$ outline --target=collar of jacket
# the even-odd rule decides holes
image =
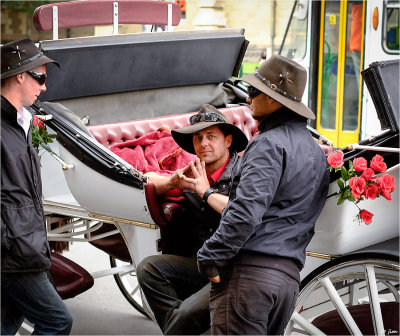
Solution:
[[[1,114],[1,118],[2,120],[6,120],[9,122],[17,124],[17,111],[16,109],[5,97],[1,96],[1,110],[2,110]]]
[[[238,158],[238,154],[235,152],[234,151],[231,155],[231,158],[225,168],[222,174],[218,180],[217,182],[220,181],[227,180],[231,178],[231,173],[232,169]]]
[[[259,125],[258,128],[261,133],[263,133],[269,130],[279,126],[286,122],[290,120],[295,120],[302,121],[306,122],[307,119],[301,116],[289,109],[285,107],[283,107],[261,120]]]

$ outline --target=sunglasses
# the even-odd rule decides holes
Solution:
[[[248,95],[250,98],[254,98],[263,93],[263,92],[254,87],[250,85],[247,89]]]
[[[190,117],[189,121],[191,125],[193,125],[199,122],[218,122],[216,121],[226,122],[223,117],[215,113],[211,112],[204,112],[206,113],[202,113],[196,114]]]
[[[34,79],[41,85],[45,84],[45,83],[47,79],[47,74],[40,73],[32,71],[27,71],[26,73],[28,74]]]

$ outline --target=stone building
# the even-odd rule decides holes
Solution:
[[[175,30],[209,29],[228,28],[244,28],[246,37],[250,43],[245,58],[246,62],[259,62],[262,51],[268,56],[278,51],[286,28],[293,5],[295,0],[186,0],[186,11],[180,24]],[[6,5],[7,1],[2,1],[1,14],[1,43],[3,43],[23,37],[28,36],[35,41],[52,39],[52,32],[37,32],[32,21],[32,12],[10,10]],[[65,29],[60,30],[59,38],[93,35],[107,35],[112,34],[112,26],[98,26],[92,27]],[[119,25],[119,33],[131,33],[140,32],[145,28],[141,25]]]

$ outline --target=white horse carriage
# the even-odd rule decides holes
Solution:
[[[130,143],[161,128],[175,129],[189,124],[188,117],[205,102],[220,108],[250,138],[257,135],[257,123],[251,118],[250,109],[245,103],[247,95],[243,86],[235,85],[230,78],[237,75],[247,44],[242,29],[222,29],[211,31],[145,33],[42,41],[39,46],[47,55],[61,63],[61,70],[48,66],[48,89],[32,107],[35,112],[58,137],[51,147],[57,155],[43,154],[42,171],[44,203],[47,219],[49,240],[60,242],[89,242],[110,255],[111,268],[91,275],[61,256],[53,254],[54,266],[52,271],[57,287],[64,297],[72,297],[89,288],[96,277],[113,275],[124,295],[137,310],[150,317],[152,313],[141,296],[135,273],[135,265],[147,256],[161,253],[164,234],[182,205],[178,203],[158,199],[143,171],[136,169],[137,163],[118,156],[109,148],[118,143]],[[385,334],[398,332],[399,296],[399,198],[396,190],[391,203],[383,198],[364,201],[365,208],[374,213],[373,223],[368,226],[355,221],[356,207],[350,204],[337,205],[337,197],[329,197],[315,228],[315,236],[309,244],[298,303],[286,333],[309,334]],[[383,156],[391,173],[399,186],[399,61],[374,63],[362,73],[375,105],[383,131],[374,137],[343,149],[345,165],[354,158],[362,156],[369,161],[377,153]],[[35,13],[35,26],[44,29],[45,15],[62,26],[65,10],[72,2],[41,6]],[[180,13],[172,3],[156,2],[165,15],[155,24],[178,25]],[[336,181],[341,174],[331,172],[330,195],[338,190]],[[315,131],[309,129],[329,154],[333,151]],[[119,12],[129,3],[121,0]],[[99,1],[102,7],[112,1]],[[52,8],[58,5],[58,12]]]

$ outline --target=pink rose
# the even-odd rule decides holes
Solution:
[[[352,194],[356,199],[360,199],[360,198],[364,191],[366,187],[366,182],[364,178],[358,177],[352,177],[349,181],[349,187],[351,188]]]
[[[381,194],[388,200],[391,201],[392,199],[390,194],[395,190],[395,187],[396,185],[394,176],[387,174],[384,175],[378,178],[378,183],[381,190]]]
[[[363,222],[367,225],[369,225],[372,221],[373,214],[366,210],[361,210],[359,214],[360,217]]]
[[[376,199],[376,197],[380,194],[381,190],[377,184],[375,183],[369,183],[368,187],[365,189],[364,194],[366,198],[366,199],[370,199],[372,200]]]
[[[382,172],[386,171],[387,167],[386,163],[384,163],[384,161],[383,157],[377,154],[372,158],[370,166],[375,172]]]
[[[40,121],[39,117],[35,115],[33,119],[33,126],[39,126],[39,129],[41,129],[45,127],[44,123],[41,121]]]
[[[341,151],[336,151],[338,152],[333,153],[328,156],[327,161],[330,166],[334,168],[338,168],[342,167],[344,163],[343,162],[344,153]]]
[[[353,161],[353,167],[355,172],[361,172],[367,169],[367,165],[368,163],[366,159],[362,157],[358,158],[355,158]]]
[[[361,175],[362,179],[363,178],[367,181],[371,181],[376,179],[374,170],[370,168],[366,168],[368,169],[365,169]]]

